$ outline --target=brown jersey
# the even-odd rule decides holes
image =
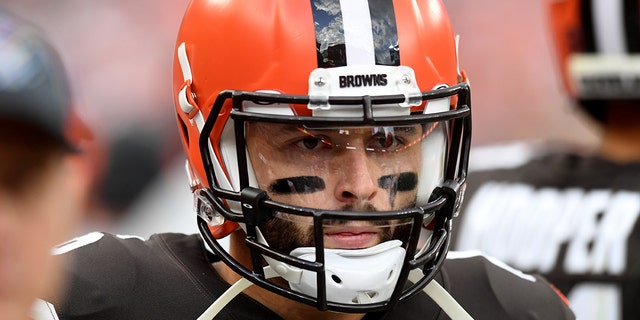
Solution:
[[[167,234],[158,234],[145,241],[139,238],[123,237],[100,233],[92,233],[74,240],[59,249],[60,254],[72,254],[73,262],[69,270],[69,287],[62,302],[54,306],[59,319],[196,319],[230,286],[215,273],[210,264],[219,260],[205,246],[199,235]],[[549,284],[544,279],[517,271],[477,254],[451,252],[443,267],[435,279],[476,319],[574,319],[570,310]],[[439,306],[422,292],[387,313],[368,314],[364,319],[449,319]],[[235,297],[214,319],[281,319],[278,315],[241,293]]]

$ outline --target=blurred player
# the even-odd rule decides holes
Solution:
[[[5,319],[31,319],[31,308],[37,297],[56,297],[60,289],[61,279],[60,265],[65,260],[52,258],[51,249],[71,237],[85,207],[86,191],[90,178],[86,165],[78,153],[79,141],[91,135],[75,116],[71,108],[71,99],[68,82],[61,62],[56,52],[33,26],[0,8],[0,318]]]
[[[525,271],[542,273],[567,294],[579,319],[640,319],[640,268],[640,188],[640,25],[638,1],[550,0],[549,20],[562,76],[568,94],[582,110],[598,123],[602,134],[601,143],[596,153],[590,154],[575,150],[548,150],[536,148],[527,150],[533,157],[525,164],[512,168],[497,168],[493,170],[473,172],[469,176],[468,201],[463,210],[461,224],[456,234],[455,249],[479,249]],[[496,152],[491,155],[499,162],[508,157],[508,153]]]

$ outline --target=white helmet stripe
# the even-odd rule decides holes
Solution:
[[[398,36],[393,0],[311,0],[316,37],[316,49],[318,53],[318,68],[361,65],[378,65],[400,66]]]
[[[603,54],[623,54],[627,52],[624,28],[624,12],[622,0],[592,0],[592,14],[596,51]]]
[[[368,0],[340,0],[340,4],[342,11],[346,52],[347,65],[375,65],[375,54],[372,30],[371,16],[366,14],[362,14],[362,12],[369,12],[369,7]]]
[[[185,44],[184,42],[179,45],[178,50],[178,57],[181,69],[185,83],[188,80],[192,80],[192,77],[190,65],[186,52]]]

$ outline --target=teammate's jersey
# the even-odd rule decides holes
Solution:
[[[210,264],[219,260],[205,246],[199,235],[167,234],[158,234],[145,241],[139,238],[128,238],[99,233],[92,233],[67,243],[57,251],[61,254],[72,254],[73,262],[70,268],[70,283],[65,300],[54,306],[60,319],[197,319],[229,286],[214,270]],[[492,262],[483,256],[472,254],[451,253],[436,280],[476,319],[574,319],[573,314],[549,283],[536,276],[527,275]],[[450,319],[425,293],[421,292],[411,299],[399,305],[385,319]],[[235,297],[214,319],[281,319],[278,315],[241,293]],[[382,314],[368,314],[364,319],[381,319]]]
[[[577,317],[582,320],[599,319],[640,319],[640,163],[623,165],[611,163],[597,158],[556,152],[542,154],[521,165],[511,168],[473,171],[469,174],[466,199],[459,217],[454,221],[454,250],[476,249],[495,257],[521,270],[542,274],[566,294]],[[504,150],[489,153],[499,161],[508,157]]]

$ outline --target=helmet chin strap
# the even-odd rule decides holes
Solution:
[[[349,304],[367,304],[386,300],[390,297],[396,284],[403,262],[406,251],[401,247],[402,243],[400,240],[390,240],[365,249],[324,249],[326,286],[328,301]],[[317,297],[317,277],[316,272],[292,266],[278,260],[264,256],[271,269],[279,276],[289,282],[291,289],[310,296]],[[308,261],[316,261],[316,247],[301,247],[293,250],[289,255]],[[262,234],[258,228],[257,233],[259,241],[268,245]]]
[[[369,248],[352,250],[344,249],[324,249],[327,300],[347,304],[366,304],[389,300],[397,281],[406,251],[401,247],[402,242],[398,240],[390,240]],[[315,271],[303,270],[299,282],[290,282],[291,288],[300,292],[317,298],[317,275]],[[316,247],[305,247],[293,250],[290,255],[305,260],[316,261]]]
[[[434,301],[438,304],[451,319],[462,320],[474,320],[467,312],[436,280],[431,280],[423,290]],[[208,320],[212,319],[234,298],[244,290],[254,284],[246,278],[241,278],[230,287],[199,316],[197,320]],[[422,276],[422,271],[415,269],[409,273],[409,280],[415,283],[419,281]],[[280,276],[271,266],[265,266],[263,271],[267,279]],[[369,293],[363,293],[362,295],[358,293],[357,299],[367,300],[359,303],[375,302],[370,300]],[[398,241],[397,239],[380,244],[381,245],[396,248],[404,251],[404,249],[396,247],[395,244],[388,244],[386,243]],[[315,286],[315,282],[311,282],[309,287]],[[361,251],[365,250],[353,250],[356,251]],[[304,252],[302,255],[308,254]]]
[[[461,305],[435,280],[431,280],[423,290],[428,296],[435,301],[451,319],[458,320],[474,320]],[[196,319],[198,320],[211,320],[234,298],[244,290],[253,284],[253,283],[243,277],[234,284],[228,289],[210,306]],[[415,283],[422,277],[422,271],[415,269],[409,273],[409,280]],[[268,279],[279,276],[270,265],[264,268],[265,277]]]
[[[367,304],[386,300],[390,297],[396,284],[406,251],[401,247],[402,242],[398,240],[390,240],[369,248],[352,250],[342,249],[324,249],[327,296],[331,297],[330,301],[348,304]],[[298,268],[265,256],[269,265],[264,267],[265,278],[281,277],[288,281],[292,289],[311,296],[317,297],[317,283],[316,272]],[[423,290],[430,297],[453,319],[461,319],[466,320],[472,318],[444,288],[433,279]],[[253,283],[243,277],[235,283],[208,307],[196,320],[209,320],[214,318],[229,302]],[[293,250],[290,255],[309,261],[315,261],[316,247],[302,247]],[[421,280],[422,274],[421,270],[415,269],[409,273],[409,280],[415,283]],[[257,235],[260,241],[266,242],[259,229]]]
[[[439,305],[442,309],[451,319],[458,320],[474,320],[470,315],[438,282],[434,279],[427,284],[423,290],[434,302]],[[417,269],[415,269],[409,272],[409,280],[415,283],[419,281],[423,275],[421,271]]]

